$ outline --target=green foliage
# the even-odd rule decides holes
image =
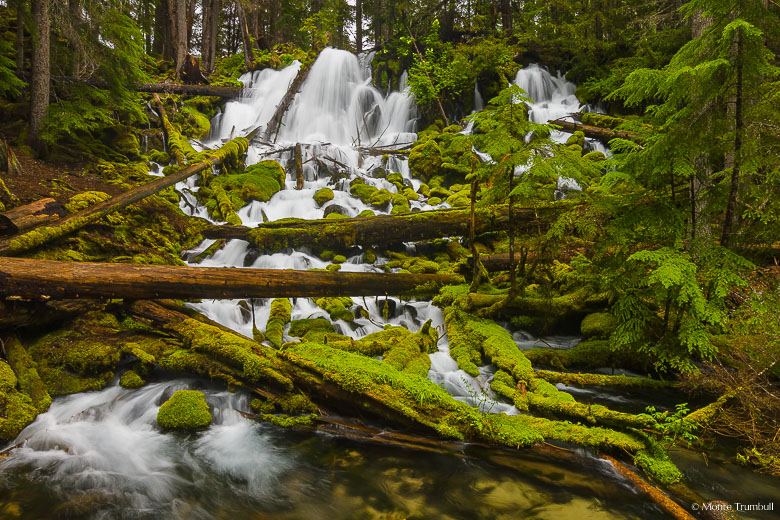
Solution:
[[[12,53],[12,45],[4,39],[0,38],[0,96],[4,96],[11,97],[19,95],[20,90],[27,84],[15,75],[15,63],[7,56]]]
[[[687,418],[689,410],[686,403],[682,403],[675,406],[675,412],[671,414],[668,412],[659,412],[652,406],[646,407],[646,411],[657,423],[657,427],[667,450],[683,441],[688,447],[699,438],[694,433],[698,427],[696,423]]]

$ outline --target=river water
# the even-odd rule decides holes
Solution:
[[[580,450],[563,459],[527,451],[487,450],[461,444],[452,455],[374,446],[324,434],[304,434],[250,421],[238,412],[247,412],[249,397],[194,379],[157,380],[137,390],[125,390],[114,383],[102,391],[61,397],[12,443],[25,443],[0,460],[0,518],[365,519],[663,518],[662,512],[615,473],[609,463]],[[395,192],[394,185],[374,174],[378,168],[400,173],[415,190],[421,182],[411,177],[406,159],[360,153],[365,147],[400,148],[416,141],[416,108],[402,78],[397,90],[386,96],[371,86],[370,70],[348,52],[326,48],[317,59],[273,143],[252,143],[246,165],[273,158],[284,166],[292,159],[291,145],[302,143],[305,182],[303,190],[295,190],[295,178],[268,202],[253,202],[237,212],[246,226],[287,217],[322,218],[328,206],[339,205],[339,211],[352,217],[370,207],[349,195],[349,180],[360,175],[366,183]],[[228,103],[212,122],[212,132],[205,146],[218,147],[222,141],[267,123],[298,70],[298,63],[279,71],[263,70],[240,78],[249,87],[247,96]],[[517,413],[513,406],[496,402],[485,393],[493,368],[484,366],[476,379],[456,367],[443,334],[428,377],[459,399],[494,413]],[[387,323],[417,331],[427,319],[444,332],[442,311],[428,302],[394,300],[395,312],[385,321],[375,298],[355,298],[353,303],[366,309],[371,317],[333,323],[338,332],[358,338],[381,329]],[[536,122],[563,117],[580,109],[571,83],[534,65],[518,72],[515,83],[527,90],[535,103],[530,113]],[[195,433],[170,433],[157,428],[155,418],[160,404],[177,389],[192,388],[204,390],[215,419],[209,428]],[[245,241],[235,240],[198,265],[290,269],[324,268],[328,263],[304,249],[258,256]],[[190,305],[208,317],[240,333],[251,336],[253,323],[239,300],[210,300]],[[708,490],[699,464],[686,465],[709,497],[726,500],[740,498],[737,481]],[[198,189],[194,179],[178,185],[183,212],[209,218],[192,194]],[[329,316],[308,298],[294,299],[292,319]],[[378,271],[384,257],[368,264],[358,250],[341,266],[344,271]],[[254,326],[263,331],[270,309],[270,300],[255,300]],[[314,192],[325,185],[334,190],[335,198],[320,209],[313,200]],[[762,477],[752,476],[750,486],[756,498],[772,494]],[[570,349],[577,337],[549,337],[543,343]],[[515,337],[521,349],[536,343],[537,339],[517,331]],[[317,161],[338,164],[339,175],[335,182]],[[411,201],[412,209],[433,209],[428,203]],[[591,148],[607,151],[600,143],[588,141]],[[203,250],[213,243],[207,240],[197,250]],[[620,408],[620,395],[611,403]],[[562,142],[569,135],[555,135]]]

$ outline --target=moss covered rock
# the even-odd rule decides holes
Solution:
[[[324,187],[315,192],[314,197],[316,204],[320,207],[326,203],[334,198],[334,193],[330,188]]]
[[[314,300],[316,304],[330,315],[331,319],[340,319],[346,321],[354,321],[355,318],[353,313],[349,309],[353,304],[352,298],[346,297],[324,297]]]
[[[106,193],[99,191],[87,191],[74,195],[65,205],[66,210],[71,213],[74,213],[99,203],[107,200],[112,197]]]
[[[160,408],[157,415],[157,421],[159,425],[165,428],[190,430],[205,427],[212,423],[212,416],[207,402],[203,393],[199,391],[189,390],[179,390],[172,395]]]
[[[139,374],[133,370],[129,370],[124,373],[120,379],[120,385],[124,388],[131,389],[135,389],[140,387],[144,385],[145,381],[141,378]]]
[[[414,176],[427,182],[432,177],[439,174],[442,162],[442,154],[439,145],[432,139],[428,139],[411,149],[409,157],[409,164],[411,172]]]
[[[616,326],[616,319],[607,313],[590,313],[582,320],[581,327],[581,333],[585,338],[604,339],[608,338]]]

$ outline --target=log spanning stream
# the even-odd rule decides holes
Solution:
[[[240,518],[276,519],[527,518],[660,518],[665,514],[621,477],[607,461],[580,450],[563,459],[532,450],[513,452],[458,445],[443,454],[367,444],[326,433],[294,432],[249,420],[249,395],[228,392],[202,380],[182,379],[150,383],[137,390],[121,389],[116,382],[101,391],[61,397],[11,444],[25,443],[0,460],[0,495],[6,495],[7,503],[20,502],[28,518],[178,518],[185,519]],[[318,58],[282,122],[274,143],[251,143],[246,164],[271,158],[283,164],[296,160],[294,146],[300,143],[303,185],[288,176],[286,188],[266,202],[253,202],[236,212],[245,226],[288,217],[319,219],[333,205],[351,217],[370,207],[349,194],[349,180],[359,175],[376,188],[393,188],[387,180],[371,173],[380,167],[402,174],[404,181],[416,190],[421,182],[411,176],[405,156],[360,154],[364,148],[398,149],[414,143],[416,109],[403,83],[386,96],[372,87],[367,63],[346,52],[326,48]],[[229,102],[213,122],[208,146],[216,147],[223,141],[269,122],[299,67],[293,65],[281,71],[265,70],[244,75],[247,97]],[[369,317],[333,321],[338,332],[357,339],[391,324],[417,331],[428,320],[443,333],[443,312],[428,301],[404,301],[398,298],[355,297],[353,302],[368,311]],[[495,401],[485,390],[495,368],[485,365],[476,379],[459,369],[449,353],[447,336],[442,334],[428,376],[458,399],[491,413],[518,414],[514,406]],[[530,116],[541,122],[562,117],[580,108],[572,84],[536,66],[520,71],[515,81],[537,102]],[[245,241],[234,239],[197,266],[278,269],[326,268],[328,263],[304,249],[257,256]],[[162,432],[155,420],[159,407],[174,391],[185,388],[203,389],[215,420],[207,429],[189,434]],[[270,314],[270,299],[254,299],[252,313],[244,300],[210,300],[190,305],[213,320],[251,338],[253,326],[262,329]],[[701,493],[739,499],[740,490],[752,489],[751,496],[768,483],[748,473],[728,478],[692,464]],[[177,184],[183,212],[208,219],[207,211],[192,194],[198,189],[193,179]],[[642,396],[595,393],[588,399],[635,411],[646,404]],[[292,319],[328,317],[310,298],[293,299]],[[362,254],[347,258],[340,270],[351,272],[377,272],[375,265]],[[325,185],[333,188],[334,198],[319,208],[312,195]],[[563,336],[544,338],[545,344],[570,349],[579,339]],[[323,172],[317,159],[342,165],[339,180]],[[518,348],[532,348],[539,340],[516,331]],[[208,239],[187,257],[193,259],[215,242]],[[411,200],[412,209],[430,210],[437,207]],[[0,510],[0,517],[13,517],[13,511]]]

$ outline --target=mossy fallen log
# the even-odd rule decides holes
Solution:
[[[422,295],[434,293],[442,286],[461,281],[460,277],[451,275],[425,274],[309,271],[237,268],[227,268],[71,262],[17,258],[0,258],[0,296],[12,296],[33,299],[67,299],[92,298],[154,299],[161,298],[195,299],[199,298],[296,297],[402,295]]]
[[[179,132],[174,128],[169,119],[163,104],[159,96],[155,93],[153,97],[159,114],[165,139],[168,144],[168,148],[174,156],[176,160],[176,164],[183,167],[187,161],[181,146],[179,146],[181,139]]]
[[[569,132],[582,131],[586,136],[598,139],[604,141],[608,141],[615,138],[620,138],[641,143],[642,139],[636,134],[629,132],[615,130],[611,128],[606,128],[568,121],[560,119],[548,121],[548,123],[561,127],[562,130]]]
[[[244,94],[246,88],[240,87],[221,86],[211,85],[181,84],[167,83],[153,83],[138,85],[134,90],[138,92],[148,93],[171,94],[190,96],[208,96],[213,97],[236,98]]]
[[[204,233],[205,238],[240,239],[248,241],[257,247],[274,250],[286,248],[316,247],[326,249],[348,248],[355,245],[376,246],[402,242],[411,242],[453,236],[463,236],[469,234],[470,210],[466,209],[449,209],[369,217],[359,217],[339,219],[301,220],[288,219],[260,224],[256,228],[217,226],[207,229]],[[475,214],[476,234],[507,229],[509,221],[508,206],[478,207]],[[553,205],[543,208],[514,208],[515,227],[520,233],[524,229],[535,229],[560,211],[558,206]]]
[[[4,348],[8,362],[13,369],[16,375],[20,390],[30,397],[32,404],[38,413],[45,411],[51,405],[51,398],[37,371],[37,367],[25,348],[16,336],[12,336],[4,342]]]
[[[45,198],[40,200],[0,213],[0,235],[12,235],[20,233],[35,227],[58,219],[66,215],[65,208],[58,202],[51,198]]]
[[[552,383],[561,383],[569,385],[583,385],[606,386],[629,388],[663,389],[677,386],[678,382],[654,379],[643,377],[631,377],[623,375],[608,375],[589,373],[558,372],[545,370],[536,370],[536,376]]]
[[[217,150],[208,152],[204,158],[170,175],[136,187],[107,200],[46,225],[36,227],[25,233],[0,240],[0,255],[16,255],[38,247],[46,243],[69,234],[101,218],[158,192],[224,161],[229,158],[245,154],[250,140],[258,130],[254,130],[246,137],[235,138]]]

